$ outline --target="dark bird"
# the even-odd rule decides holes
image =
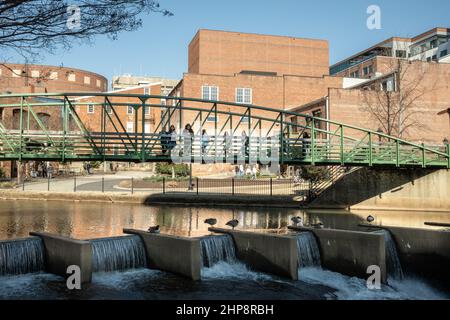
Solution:
[[[213,218],[208,218],[210,219],[207,219],[203,222],[206,224],[210,224],[208,225],[213,226],[217,224],[217,219]]]
[[[227,221],[226,225],[232,227],[234,231],[235,226],[236,228],[239,223],[239,221],[237,220],[232,220],[228,222]]]
[[[315,228],[322,229],[324,228],[324,226],[322,222],[318,222],[320,223],[310,225]]]
[[[371,223],[376,219],[371,215],[370,215],[365,219],[370,223]]]
[[[298,217],[292,217],[291,220],[295,226],[303,226],[303,219],[301,217],[297,216]]]
[[[151,226],[148,230],[149,233],[159,234],[160,232],[160,226],[158,225],[156,226]]]

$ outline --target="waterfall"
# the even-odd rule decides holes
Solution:
[[[0,242],[0,276],[9,275],[15,275],[39,272],[45,270],[44,257],[44,246],[40,238],[28,238],[26,239],[22,239],[10,241],[4,241]]]
[[[105,272],[132,269],[143,268],[147,266],[145,249],[141,239],[138,235],[133,235],[133,236],[99,239],[92,240],[93,258],[93,272]]]
[[[391,234],[388,230],[379,230],[374,232],[376,233],[384,235],[386,252],[386,260],[388,277],[390,277],[394,279],[399,280],[403,279],[403,272],[396,245],[395,241]]]
[[[219,262],[223,261],[228,262],[235,262],[236,258],[234,242],[232,236],[228,235],[222,235],[218,236],[212,236],[206,237],[201,239],[201,245],[203,266],[207,267],[211,267]]]
[[[321,267],[321,259],[319,247],[315,237],[312,232],[302,232],[297,235],[297,245],[299,264],[299,268],[312,267]]]

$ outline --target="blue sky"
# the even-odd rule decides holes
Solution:
[[[437,26],[450,27],[450,1],[446,0],[407,1],[401,0],[318,0],[314,1],[288,0],[267,1],[263,0],[160,0],[161,5],[174,13],[174,17],[165,17],[155,14],[143,17],[144,25],[142,29],[131,33],[122,33],[117,41],[112,41],[105,37],[96,37],[92,44],[78,45],[68,52],[61,51],[54,55],[45,55],[39,63],[68,66],[98,72],[110,79],[114,75],[120,73],[161,76],[179,79],[187,69],[187,46],[198,29],[202,28],[323,39],[328,40],[330,48],[330,63],[334,63],[391,36],[413,36]],[[379,5],[381,8],[382,30],[368,30],[366,26],[367,14],[367,7],[373,4]]]

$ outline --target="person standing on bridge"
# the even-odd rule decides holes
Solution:
[[[229,132],[225,131],[224,136],[224,154],[225,162],[227,162],[229,154],[231,153],[232,145],[232,137],[227,133]]]
[[[177,139],[177,133],[174,125],[171,125],[168,133],[170,141],[169,139],[168,144],[168,148],[169,154],[175,148]]]
[[[164,127],[160,134],[160,142],[163,156],[164,155],[165,155],[168,149],[169,149],[170,139],[171,138],[165,127]]]
[[[192,154],[192,145],[194,134],[194,133],[190,124],[187,124],[184,129],[183,132],[184,145],[183,146],[183,156],[191,156]]]
[[[242,142],[241,150],[241,154],[244,155],[245,159],[249,154],[249,138],[247,135],[246,131],[243,131],[241,137],[241,144]]]
[[[206,150],[208,145],[210,141],[210,139],[205,129],[204,128],[202,132],[201,143],[201,148],[202,156],[206,154]]]

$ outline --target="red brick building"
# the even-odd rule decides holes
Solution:
[[[199,30],[189,45],[189,59],[188,72],[184,74],[182,79],[172,92],[170,96],[179,96],[257,105],[283,110],[287,110],[325,96],[330,88],[343,88],[343,78],[329,76],[329,49],[327,41],[278,36],[207,30]],[[191,123],[195,115],[184,111],[183,118],[185,123]],[[199,126],[199,123],[193,123],[194,128]],[[230,111],[235,111],[231,106]]]
[[[17,93],[42,93],[75,92],[105,92],[108,86],[108,82],[106,78],[98,74],[91,72],[73,68],[53,66],[25,64],[16,64],[4,63],[0,65],[0,94]],[[62,114],[59,108],[43,107],[36,107],[32,109],[36,112],[38,119],[43,122],[48,129],[53,130],[61,130],[62,124]],[[0,118],[3,125],[8,129],[18,129],[19,123],[20,110],[11,108],[0,109]],[[0,165],[5,175],[13,177],[17,176],[17,167],[15,162],[2,162]],[[30,130],[39,130],[36,121],[32,120],[30,124]]]

